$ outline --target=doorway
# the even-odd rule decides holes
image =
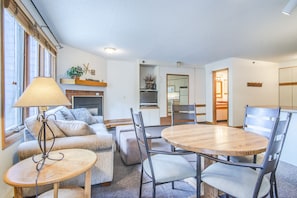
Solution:
[[[228,98],[228,87],[229,83],[228,76],[228,69],[225,69],[221,70],[213,71],[213,119],[213,123],[217,124],[228,125]]]
[[[171,105],[174,104],[188,104],[189,102],[189,75],[169,74],[167,74],[166,82],[167,84],[167,116],[170,117],[171,115]]]

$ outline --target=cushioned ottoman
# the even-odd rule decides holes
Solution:
[[[129,132],[120,133],[119,145],[119,150],[122,161],[127,165],[131,165],[136,164],[141,162],[140,159],[139,147],[138,146],[135,133],[134,131],[127,131]],[[151,140],[148,140],[149,145],[151,148]],[[147,137],[150,137],[150,134],[147,134]]]
[[[120,150],[120,134],[124,132],[129,132],[133,131],[134,133],[134,126],[132,125],[123,125],[119,126],[116,126],[116,141],[117,149]]]

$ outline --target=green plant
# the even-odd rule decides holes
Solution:
[[[80,66],[73,66],[67,70],[67,74],[70,78],[81,77],[84,73],[84,71],[82,67]]]

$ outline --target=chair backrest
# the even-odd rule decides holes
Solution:
[[[244,124],[243,126],[244,130],[258,134],[266,137],[269,138],[274,128],[275,123],[276,125],[276,120],[279,116],[280,112],[280,108],[273,108],[255,107],[249,106],[247,105],[246,107],[244,120]]]
[[[273,171],[276,169],[279,161],[282,150],[285,140],[291,118],[291,113],[287,112],[282,112],[280,116],[279,120],[275,129],[271,135],[267,149],[264,157],[263,164],[265,168],[265,173]]]
[[[276,124],[271,134],[269,141],[268,146],[266,150],[262,164],[262,169],[260,172],[256,187],[254,193],[254,197],[257,195],[261,185],[262,181],[263,178],[265,174],[270,173],[275,174],[279,161],[283,147],[291,118],[291,113],[287,112],[282,112],[278,119],[277,120]]]
[[[196,106],[195,104],[191,104],[187,105],[172,105],[171,118],[171,125],[188,124],[197,124]]]
[[[150,148],[145,130],[142,114],[141,112],[135,113],[131,107],[130,112],[131,110],[132,119],[135,131],[135,133],[139,149],[141,162],[143,165],[143,161],[147,158],[148,158],[151,169],[151,170],[153,169],[151,160],[150,155]],[[152,174],[154,178],[154,174],[152,170]]]

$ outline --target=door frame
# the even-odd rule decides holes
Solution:
[[[217,104],[217,90],[216,81],[217,73],[224,71],[228,72],[227,73],[227,82],[226,82],[228,86],[227,94],[227,102],[228,106],[227,111],[227,124],[229,127],[229,70],[228,68],[225,68],[221,69],[212,71],[212,89],[213,91],[212,95],[213,107],[213,121],[212,119],[213,124],[217,124],[217,108],[216,102]],[[221,90],[223,95],[224,94],[226,93],[223,93],[223,90]]]

